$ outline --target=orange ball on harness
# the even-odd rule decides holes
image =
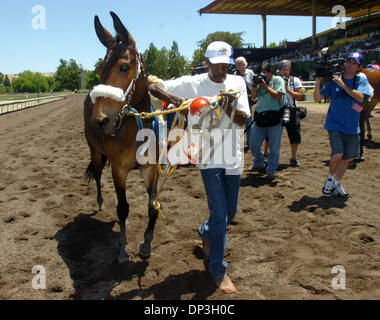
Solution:
[[[208,99],[201,97],[200,97],[193,100],[190,105],[190,112],[192,116],[196,113],[200,114],[203,112],[199,111],[204,107],[206,107],[209,103]]]

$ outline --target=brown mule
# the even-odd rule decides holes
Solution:
[[[372,133],[369,118],[370,113],[371,113],[377,104],[380,100],[380,70],[370,68],[366,68],[361,71],[367,76],[367,78],[370,84],[374,89],[374,93],[373,97],[362,104],[363,109],[360,116],[360,132],[361,130],[360,139],[360,159],[363,155],[363,149],[365,137],[365,126],[368,132],[367,137],[370,141],[372,138]]]
[[[141,55],[137,50],[135,41],[115,13],[111,12],[117,36],[113,37],[101,24],[97,15],[95,19],[95,29],[100,42],[108,49],[105,58],[98,71],[100,75],[100,83],[110,90],[118,90],[124,93],[124,100],[113,97],[106,94],[87,95],[84,105],[84,113],[85,135],[90,149],[91,161],[86,170],[85,177],[89,180],[95,177],[97,188],[97,200],[100,210],[104,210],[103,200],[100,181],[103,167],[108,159],[110,161],[116,194],[118,199],[117,212],[120,223],[120,249],[119,262],[129,261],[129,256],[126,250],[127,239],[126,234],[126,224],[129,212],[129,207],[126,196],[126,183],[128,172],[132,169],[138,167],[141,171],[149,198],[148,208],[149,220],[144,236],[145,241],[141,244],[139,253],[142,258],[149,258],[151,251],[151,244],[158,212],[153,205],[157,195],[157,186],[159,174],[157,164],[157,152],[153,164],[140,165],[136,159],[138,123],[134,117],[123,114],[119,114],[126,102],[132,108],[140,112],[150,112],[150,98],[148,92],[148,84]],[[143,129],[152,129],[152,123],[151,119],[142,120]]]

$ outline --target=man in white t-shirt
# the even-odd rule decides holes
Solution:
[[[234,73],[235,75],[242,76],[246,84],[247,88],[248,97],[249,105],[251,113],[252,113],[252,107],[254,103],[250,93],[251,93],[253,87],[254,81],[253,83],[254,72],[250,69],[247,68],[248,63],[247,63],[246,59],[242,56],[236,59],[235,63],[236,67],[236,71]],[[250,145],[249,140],[252,120],[250,116],[248,119],[247,117],[246,130],[247,144]]]
[[[209,72],[193,76],[187,76],[172,80],[151,84],[150,89],[151,93],[160,99],[168,101],[178,106],[182,98],[192,98],[213,96],[230,90],[237,91],[236,111],[232,111],[231,103],[233,99],[229,94],[224,95],[229,99],[228,107],[220,115],[221,122],[218,128],[229,128],[223,131],[223,143],[216,143],[212,154],[216,155],[221,153],[225,156],[216,158],[212,156],[207,163],[198,162],[207,196],[210,213],[209,219],[202,223],[197,230],[203,241],[203,249],[205,257],[209,260],[208,270],[218,287],[226,293],[233,293],[237,290],[226,272],[227,264],[224,260],[226,241],[227,227],[236,214],[238,201],[240,182],[240,176],[242,169],[242,138],[247,117],[250,113],[245,82],[242,77],[227,74],[229,64],[233,64],[232,53],[232,47],[227,43],[220,41],[216,41],[209,44],[205,55],[209,70]],[[230,136],[235,136],[238,130],[240,138],[235,140]],[[169,92],[168,97],[164,96]]]
[[[290,75],[291,71],[291,61],[287,60],[282,60],[280,63],[280,72],[281,76],[288,79],[286,86],[285,104],[288,104],[290,107],[290,120],[286,127],[287,132],[291,146],[291,151],[292,155],[290,161],[291,166],[296,167],[300,167],[300,164],[297,159],[297,152],[299,145],[301,142],[301,121],[298,114],[296,110],[296,100],[303,100],[302,84],[299,78]]]

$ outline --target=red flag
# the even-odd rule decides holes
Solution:
[[[363,107],[359,106],[361,105],[355,104],[354,104],[352,108],[359,113],[363,110]]]

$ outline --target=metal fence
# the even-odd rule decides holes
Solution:
[[[10,102],[0,102],[0,115],[32,107],[40,105],[59,100],[67,98],[67,95],[55,95],[57,96],[52,96],[36,98],[32,99],[22,100]]]

